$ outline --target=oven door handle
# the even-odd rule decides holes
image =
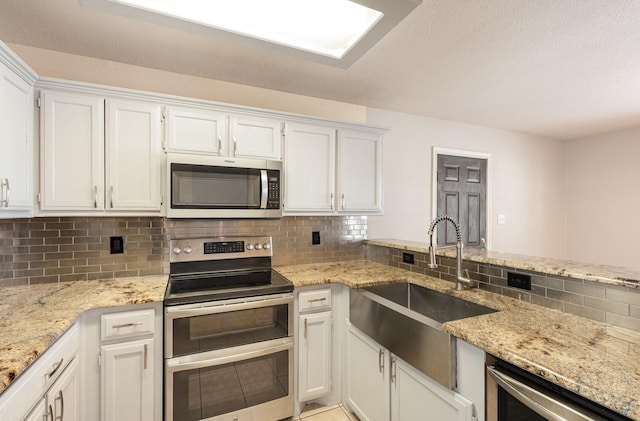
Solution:
[[[251,344],[238,347],[234,347],[202,354],[173,358],[166,361],[167,372],[170,374],[177,372],[221,365],[259,357],[287,350],[292,350],[294,346],[294,339],[290,337],[283,339],[279,339]]]
[[[500,386],[519,401],[538,414],[544,417],[550,421],[564,421],[568,419],[575,420],[596,421],[596,419],[577,411],[564,403],[557,400],[537,390],[532,388],[513,378],[497,370],[491,366],[487,366],[487,371],[491,378]]]
[[[166,314],[171,319],[190,317],[228,312],[281,305],[293,303],[293,296],[289,295],[281,297],[267,299],[263,299],[252,301],[247,301],[225,304],[220,303],[216,304],[211,304],[192,307],[192,305],[180,306],[172,306],[166,307]]]

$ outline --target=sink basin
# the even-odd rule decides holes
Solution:
[[[452,389],[456,387],[456,339],[441,328],[444,322],[496,312],[495,310],[410,283],[399,283],[370,287],[358,290],[352,289],[350,293],[350,322],[374,340],[411,365],[447,388]]]
[[[418,313],[435,321],[440,323],[492,313],[496,311],[492,309],[458,298],[410,283],[397,283],[364,288],[376,295],[384,298]]]

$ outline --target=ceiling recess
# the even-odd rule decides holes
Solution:
[[[223,40],[257,47],[311,61],[347,69],[372,47],[405,17],[420,4],[421,0],[279,0],[266,2],[262,0],[229,0],[212,2],[208,0],[80,0],[84,6],[106,12]]]

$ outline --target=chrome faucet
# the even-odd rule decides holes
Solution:
[[[432,269],[437,268],[435,253],[435,247],[433,244],[433,232],[437,224],[443,221],[449,221],[454,225],[456,233],[456,290],[463,290],[463,284],[471,287],[472,283],[471,279],[462,276],[462,254],[463,246],[460,226],[455,219],[448,215],[442,215],[435,218],[431,223],[428,233],[430,240],[429,250],[430,262],[427,266]]]

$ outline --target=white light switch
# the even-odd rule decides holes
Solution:
[[[506,222],[506,218],[504,214],[498,214],[497,223],[500,225],[504,225]]]

